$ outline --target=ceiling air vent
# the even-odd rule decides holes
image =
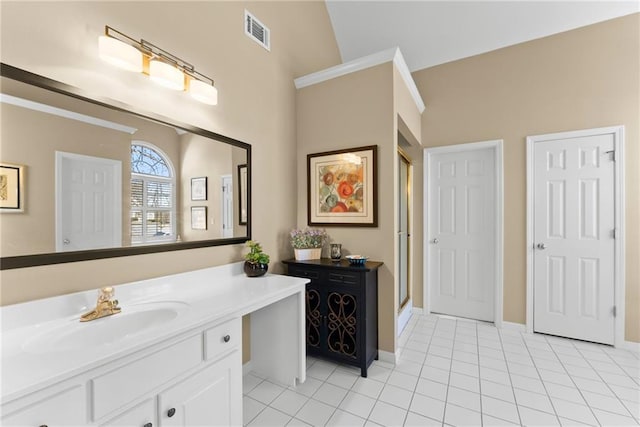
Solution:
[[[257,19],[252,14],[245,10],[245,25],[244,23],[245,34],[262,46],[266,49],[270,51],[270,30]]]

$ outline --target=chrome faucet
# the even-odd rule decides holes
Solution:
[[[108,316],[115,314],[120,313],[121,309],[118,305],[118,301],[113,298],[115,292],[112,287],[104,287],[99,292],[98,298],[94,309],[80,316],[80,322],[85,322]]]

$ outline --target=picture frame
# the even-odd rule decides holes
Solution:
[[[332,226],[377,227],[377,145],[373,145],[319,153],[307,154],[307,184],[308,226]]]
[[[207,177],[197,177],[195,178],[191,178],[191,201],[206,201],[208,196],[207,192]]]
[[[237,166],[238,171],[239,193],[238,201],[239,199],[239,225],[247,225],[247,196],[248,198],[247,189],[247,164],[241,164]]]
[[[207,206],[198,206],[196,207],[191,207],[191,228],[194,230],[207,230]]]
[[[25,194],[24,190],[25,172],[25,166],[21,165],[6,163],[0,163],[0,212],[5,213],[20,213],[24,212],[24,206]]]

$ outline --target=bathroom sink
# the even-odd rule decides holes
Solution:
[[[122,306],[122,312],[117,314],[82,323],[77,316],[72,319],[64,319],[41,328],[36,335],[29,338],[23,345],[23,351],[30,353],[47,353],[89,349],[104,346],[110,346],[117,345],[119,341],[148,331],[152,328],[165,324],[176,318],[189,304],[173,301],[171,302],[159,302],[138,304],[129,306]]]

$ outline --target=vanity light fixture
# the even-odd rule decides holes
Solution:
[[[128,71],[141,72],[149,76],[151,80],[164,87],[175,90],[187,90],[193,98],[201,102],[211,105],[216,105],[218,101],[218,94],[212,79],[196,71],[193,65],[143,39],[138,41],[109,26],[105,26],[105,34],[99,37],[99,54],[100,58],[111,64]]]

